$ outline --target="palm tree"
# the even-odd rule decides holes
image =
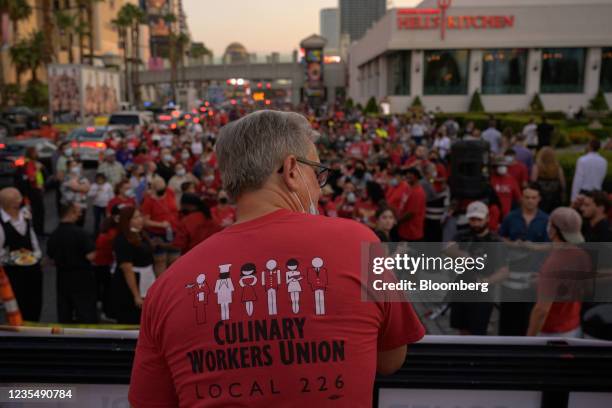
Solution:
[[[61,37],[66,39],[67,44],[68,60],[70,64],[74,64],[73,41],[73,35],[77,30],[77,25],[78,23],[76,15],[61,11],[56,11],[55,16],[55,23],[59,31]]]
[[[47,41],[45,37],[45,33],[41,31],[38,31],[33,33],[27,41],[29,42],[29,65],[28,67],[31,71],[31,83],[37,83],[38,81],[37,70],[42,66],[52,61],[52,53],[50,49],[44,48]]]
[[[16,72],[16,83],[19,87],[21,84],[21,77],[22,73],[29,69],[30,65],[30,58],[31,44],[28,39],[22,39],[11,46],[10,51],[10,56],[13,64],[14,64]]]
[[[16,42],[18,38],[19,26],[19,22],[27,19],[31,16],[32,12],[32,8],[27,0],[13,0],[9,2],[8,13],[9,19],[11,20],[13,27],[13,41]]]
[[[43,23],[43,30],[41,35],[45,54],[52,59],[55,55],[55,49],[53,40],[54,28],[54,24],[52,14],[52,7],[51,0],[42,0],[41,4]]]
[[[197,60],[207,55],[212,57],[212,51],[206,47],[203,43],[195,42],[197,43],[192,43],[190,49],[190,55],[192,59]]]
[[[128,39],[127,30],[132,25],[125,12],[121,12],[122,8],[118,14],[117,13],[117,18],[112,21],[113,26],[117,28],[119,36],[120,45],[119,46],[123,51],[124,82],[124,100],[127,101],[129,100],[129,73],[128,54],[127,37]]]
[[[138,86],[139,78],[139,72],[141,60],[140,59],[140,25],[146,23],[146,13],[139,7],[130,4],[133,9],[131,13],[132,19],[132,25],[131,29],[132,39],[132,80],[135,104],[139,107],[140,101],[140,87]]]

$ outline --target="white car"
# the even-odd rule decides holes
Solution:
[[[108,147],[107,142],[115,136],[123,139],[124,135],[119,129],[109,129],[106,127],[86,127],[73,130],[67,137],[67,141],[69,141],[74,152],[83,162],[98,162],[107,148]]]
[[[153,122],[153,116],[150,112],[132,111],[119,111],[121,112],[116,112],[110,115],[107,125],[109,129],[119,128],[123,128],[123,129],[136,126],[147,126]]]

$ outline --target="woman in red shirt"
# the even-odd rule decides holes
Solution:
[[[179,217],[178,210],[174,193],[171,189],[167,188],[164,179],[156,175],[151,182],[152,189],[146,194],[141,207],[141,211],[143,215],[145,229],[148,234],[155,245],[154,256],[154,267],[156,276],[160,276],[172,262],[174,262],[180,255],[180,250],[174,247],[172,244],[177,227],[179,223]]]
[[[184,254],[201,242],[223,228],[213,220],[209,209],[196,194],[186,193],[181,196],[181,215],[174,240],[173,245],[180,250]]]
[[[113,247],[114,241],[119,231],[118,226],[119,214],[123,205],[119,204],[112,207],[109,212],[109,216],[103,223],[100,234],[97,236],[95,244],[95,256],[93,262],[97,286],[97,300],[102,303],[102,312],[108,317],[114,317],[112,312],[110,286],[111,288],[111,267],[114,262]]]
[[[123,179],[115,187],[114,191],[115,195],[108,203],[106,211],[107,215],[111,215],[112,209],[116,206],[129,206],[136,207],[136,203],[130,183],[127,179]]]
[[[219,192],[218,205],[212,208],[211,213],[214,221],[222,227],[226,227],[231,225],[235,222],[236,218],[236,211],[234,207],[230,205],[227,194],[223,190]]]

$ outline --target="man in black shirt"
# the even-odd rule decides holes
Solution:
[[[550,146],[552,133],[553,133],[554,127],[548,123],[546,117],[543,116],[541,123],[537,126],[538,142],[538,149],[546,146]]]
[[[69,203],[61,207],[60,218],[60,224],[50,237],[47,246],[48,256],[55,262],[57,277],[57,297],[58,317],[60,323],[97,323],[96,296],[95,278],[91,262],[94,256],[95,245],[92,239],[81,227],[75,224],[81,215],[81,208],[73,203]]]
[[[585,193],[580,206],[580,211],[583,217],[582,232],[586,242],[612,242],[612,233],[610,229],[610,224],[607,216],[610,206],[610,202],[605,192],[601,191],[591,191]]]
[[[488,207],[482,202],[476,201],[468,205],[466,214],[470,227],[468,231],[458,234],[455,240],[460,250],[472,257],[486,257],[485,267],[477,276],[465,274],[461,275],[461,279],[485,283],[489,284],[488,292],[481,295],[469,295],[462,293],[454,296],[455,301],[451,302],[451,307],[450,323],[452,328],[459,330],[461,335],[486,335],[492,311],[494,306],[491,285],[498,283],[507,278],[509,271],[501,246],[501,239],[488,229],[489,217]],[[468,295],[469,301],[464,301]]]

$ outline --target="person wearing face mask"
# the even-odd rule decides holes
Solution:
[[[396,214],[402,209],[406,202],[410,193],[410,187],[404,178],[402,177],[400,169],[393,169],[385,193],[385,199],[389,206],[394,210]]]
[[[73,150],[69,142],[64,142],[60,144],[57,152],[58,154],[57,158],[54,164],[54,185],[56,188],[56,208],[59,215],[61,204],[61,186],[66,176],[68,169],[67,165],[70,160],[72,160]]]
[[[514,149],[507,149],[504,156],[505,160],[508,165],[508,174],[514,178],[517,182],[520,188],[523,189],[526,187],[529,181],[529,174],[527,166],[523,163],[517,160],[516,159],[516,153]]]
[[[216,147],[224,188],[237,205],[237,222],[196,246],[172,266],[159,285],[154,285],[145,298],[139,342],[136,350],[128,399],[133,406],[174,405],[179,399],[185,407],[197,407],[198,401],[187,385],[192,380],[190,371],[184,370],[184,362],[166,356],[184,355],[185,344],[206,348],[221,336],[226,339],[232,326],[247,333],[246,322],[258,321],[269,327],[291,319],[294,338],[306,337],[309,342],[341,341],[346,352],[329,369],[343,376],[342,406],[363,406],[372,399],[375,371],[390,374],[399,368],[406,358],[406,345],[422,338],[425,331],[409,303],[384,300],[365,302],[361,300],[361,248],[363,244],[380,242],[370,229],[351,220],[318,216],[316,207],[329,169],[321,163],[314,142],[316,135],[306,118],[297,113],[266,110],[260,110],[229,123],[221,129]],[[302,392],[294,386],[302,377],[314,378],[322,372],[317,365],[272,360],[269,364],[258,364],[255,360],[248,370],[234,370],[231,380],[223,381],[221,387],[229,387],[230,383],[248,383],[273,378],[277,387],[283,390],[283,400],[298,401],[300,406],[323,405],[329,402],[327,394]],[[185,283],[195,281],[202,272],[211,283],[217,276],[218,268],[224,273],[217,280],[210,304],[218,303],[221,308],[211,306],[207,310],[205,325],[193,320],[193,292],[185,289]],[[266,296],[260,283],[257,303],[252,308],[241,306],[239,294],[228,292],[240,281],[242,268],[247,262],[261,276],[268,278],[268,272],[276,272],[263,284],[273,296]],[[304,267],[298,315],[286,281],[280,280],[281,265],[294,264],[292,260]],[[253,398],[244,393],[242,403],[259,407],[279,405],[278,394],[259,395]],[[229,393],[224,393],[216,400],[221,407],[236,404]],[[202,382],[211,381],[219,374],[207,371],[200,374]],[[258,348],[261,342],[246,337],[241,345]],[[235,284],[222,285],[223,281]]]
[[[508,162],[503,158],[498,158],[493,161],[493,172],[490,178],[490,184],[496,192],[501,204],[501,213],[502,219],[507,216],[514,206],[520,202],[522,196],[520,187],[515,179],[508,174]]]
[[[216,205],[220,187],[220,180],[217,179],[213,170],[207,168],[200,178],[200,182],[197,184],[196,191],[198,191],[202,197],[204,202],[211,208]]]
[[[172,189],[168,188],[163,178],[156,176],[152,179],[150,191],[146,194],[140,209],[144,219],[144,228],[155,244],[154,260],[155,272],[156,276],[160,276],[172,262],[174,262],[180,255],[180,251],[172,246],[172,242],[174,239],[174,232],[178,224],[179,215],[177,203],[175,195]]]
[[[153,268],[153,244],[143,230],[144,222],[142,214],[136,209],[132,207],[124,207],[119,211],[118,232],[113,244],[113,250],[115,258],[116,268],[111,285],[113,303],[112,310],[119,324],[136,324],[140,322],[141,309],[148,292],[155,279]]]
[[[218,204],[211,209],[211,213],[214,221],[223,227],[227,227],[233,224],[236,220],[236,210],[234,206],[229,204],[228,194],[223,190],[219,192],[218,199]]]
[[[183,255],[198,244],[222,229],[223,228],[212,219],[211,211],[197,195],[189,193],[184,193],[181,198],[181,205],[180,218],[173,244],[175,247],[180,249]]]
[[[449,255],[458,250],[458,256],[482,257],[486,255],[485,268],[477,272],[460,274],[458,278],[470,282],[480,282],[492,285],[504,281],[509,274],[506,258],[501,246],[492,244],[501,242],[500,238],[488,228],[489,218],[489,210],[487,205],[480,201],[473,201],[467,206],[466,214],[469,224],[469,229],[456,235],[448,245]],[[456,301],[451,296],[450,311],[450,326],[459,331],[461,335],[487,335],[489,323],[494,304],[491,289],[489,292],[470,296],[475,297],[472,302]],[[453,296],[461,296],[466,294],[460,293]]]
[[[177,205],[180,204],[180,199],[182,194],[181,185],[185,182],[197,183],[198,181],[193,174],[187,171],[186,167],[182,162],[176,164],[175,169],[175,174],[169,179],[168,185],[173,191],[176,197],[177,201]]]
[[[108,202],[106,209],[106,215],[110,216],[113,208],[116,206],[128,206],[137,207],[136,199],[134,191],[131,186],[130,181],[124,179],[119,182],[115,187],[114,192],[115,196]]]
[[[82,176],[82,169],[80,163],[76,161],[71,161],[68,165],[68,172],[60,188],[61,194],[61,204],[66,205],[70,203],[74,203],[81,208],[81,217],[76,224],[82,227],[85,222],[85,216],[87,208],[87,195],[90,189],[90,184],[86,177]]]
[[[162,149],[161,154],[160,160],[157,164],[157,168],[156,170],[157,174],[163,178],[166,183],[170,182],[169,181],[175,173],[175,160],[171,153],[170,149]]]
[[[112,149],[107,149],[104,154],[104,161],[98,167],[97,172],[105,175],[108,182],[114,187],[118,182],[124,178],[126,174],[123,165],[116,160],[116,152]]]

